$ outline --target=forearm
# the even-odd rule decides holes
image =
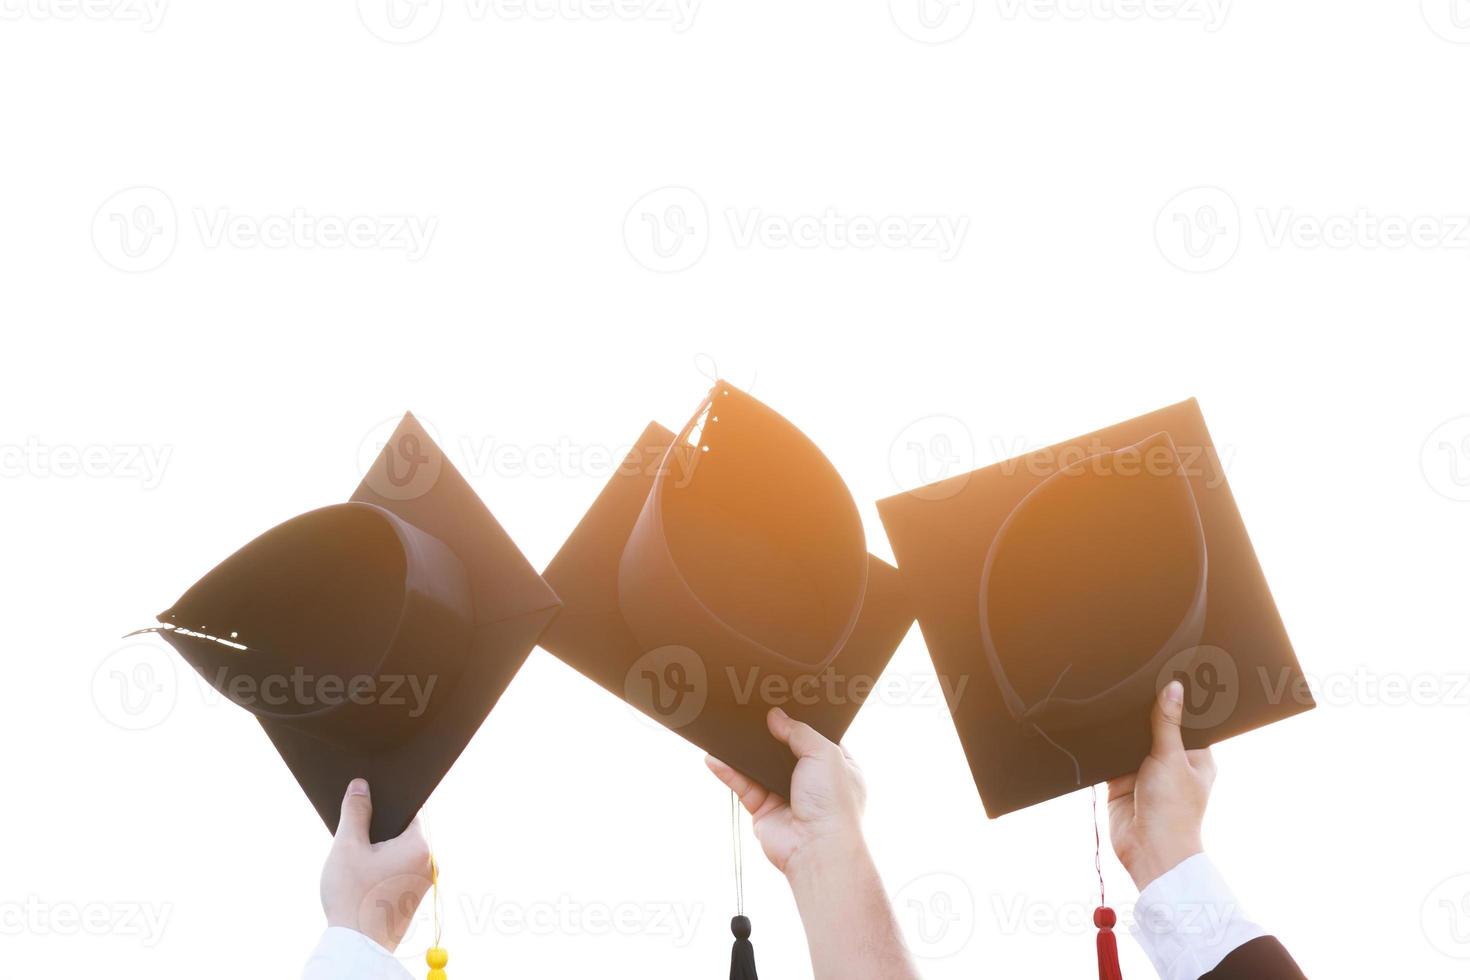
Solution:
[[[876,867],[861,837],[846,841],[825,842],[810,853],[795,854],[786,871],[804,925],[816,980],[918,980],[918,974],[905,945]]]

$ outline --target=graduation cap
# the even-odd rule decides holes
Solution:
[[[915,605],[927,647],[949,694],[951,711],[986,811],[993,818],[1136,770],[1150,748],[1149,711],[1160,689],[1175,678],[1185,683],[1184,739],[1189,748],[1201,747],[1307,710],[1314,706],[1196,401],[1190,400],[1073,440],[878,502],[879,511]]]
[[[992,818],[1137,770],[1150,749],[1149,713],[1160,690],[1174,679],[1184,683],[1182,732],[1186,747],[1197,748],[1312,708],[1311,696],[1283,698],[1307,688],[1196,402],[1190,400],[1099,432],[879,502],[879,512],[918,609],[919,620],[986,810]],[[1095,912],[1099,977],[1122,980],[1113,931],[1117,915],[1106,905],[1095,789],[1093,834],[1101,903]]]
[[[794,758],[768,731],[765,716],[777,705],[834,741],[840,740],[912,622],[897,570],[868,553],[857,507],[837,472],[812,442],[785,418],[730,383],[718,380],[678,435],[651,423],[543,574],[566,606],[540,643],[551,653],[666,726],[776,793],[789,797]],[[731,977],[755,978],[749,921],[742,913],[734,918]],[[734,835],[739,896],[739,822]]]
[[[268,530],[216,566],[159,616],[162,635],[214,688],[253,713],[328,827],[335,831],[346,786],[354,776],[368,779],[374,798],[370,840],[388,840],[404,830],[477,730],[560,607],[557,598],[412,414],[406,414],[349,501],[304,513]]]
[[[896,570],[868,553],[857,507],[831,462],[794,425],[755,398],[719,380],[678,435],[651,423],[543,574],[565,606],[540,643],[555,656],[699,746],[777,793],[788,795],[794,759],[767,731],[765,714],[777,705],[837,742],[849,726],[870,686],[850,681],[877,680],[912,621]]]

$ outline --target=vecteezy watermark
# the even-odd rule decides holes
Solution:
[[[1216,945],[1241,914],[1241,908],[1233,902],[1216,903],[1193,901],[1163,902],[1152,902],[1141,912],[1136,905],[1129,912],[1129,918],[1138,931],[1176,937],[1197,937],[1206,945]]]
[[[694,650],[684,645],[666,645],[643,654],[625,671],[624,697],[632,706],[666,727],[680,729],[698,720],[713,699],[723,707],[779,707],[799,716],[804,708],[819,706],[858,706],[876,701],[891,706],[928,708],[943,716],[959,705],[973,679],[968,675],[938,675],[929,672],[907,675],[891,671],[878,675],[844,673],[832,667],[811,671],[785,673],[758,667],[712,666]]]
[[[1326,673],[1305,673],[1292,666],[1255,666],[1246,671],[1229,652],[1219,647],[1203,645],[1180,651],[1159,671],[1157,687],[1176,679],[1185,682],[1183,727],[1195,729],[1213,728],[1230,719],[1248,688],[1265,705],[1352,707],[1372,709],[1444,709],[1470,712],[1470,671],[1382,672],[1363,665]]]
[[[153,32],[161,25],[166,11],[168,0],[0,0],[0,21],[49,21],[72,22],[79,20],[136,24],[145,32]]]
[[[819,705],[859,705],[874,702],[895,706],[932,708],[943,714],[960,703],[972,679],[969,674],[951,675],[886,673],[880,676],[845,674],[832,668],[793,676],[749,668],[742,670],[727,666],[722,671],[722,678],[735,703],[797,709]]]
[[[938,44],[953,40],[963,34],[973,22],[976,10],[976,0],[889,0],[890,15],[895,26],[908,37],[921,43]]]
[[[1218,646],[1200,645],[1181,650],[1168,660],[1158,674],[1155,689],[1160,690],[1171,681],[1180,680],[1184,686],[1184,697],[1181,724],[1184,728],[1197,730],[1214,728],[1228,720],[1238,707],[1242,691],[1240,673],[1234,657]],[[1285,678],[1281,686],[1282,697],[1299,692],[1288,688],[1290,678]]]
[[[436,485],[444,464],[441,440],[430,423],[415,416],[430,441],[426,442],[415,432],[396,433],[401,417],[392,416],[382,420],[368,431],[360,442],[357,452],[358,470],[367,486],[384,498],[392,500],[409,500],[422,496]]]
[[[967,425],[959,419],[949,415],[930,415],[911,422],[898,432],[889,446],[889,469],[895,484],[901,491],[926,500],[944,499],[959,493],[967,485],[969,473],[975,468],[975,447],[973,435]]]
[[[1431,215],[1407,216],[1378,214],[1361,207],[1350,214],[1320,215],[1303,214],[1290,207],[1257,210],[1258,221],[1265,244],[1270,248],[1390,250],[1409,248],[1428,250],[1444,249],[1459,250],[1470,249],[1470,215],[1435,216]]]
[[[1470,414],[1444,421],[1432,431],[1424,442],[1421,452],[1421,470],[1428,485],[1437,493],[1450,500],[1461,502],[1470,501]]]
[[[314,672],[298,664],[285,672],[245,673],[222,666],[210,676],[196,675],[202,705],[210,708],[225,700],[255,712],[269,714],[288,709],[293,713],[353,705],[373,705],[396,709],[413,720],[426,714],[440,682],[438,674],[335,674]],[[156,727],[170,716],[179,702],[179,674],[174,656],[157,643],[137,642],[120,648],[105,656],[94,671],[91,684],[94,705],[105,720],[124,730],[139,731]],[[209,639],[244,652],[249,647],[234,640],[235,633],[220,637],[178,627],[167,627],[177,633]]]
[[[455,935],[512,937],[589,936],[647,937],[668,942],[676,948],[685,948],[694,940],[705,911],[702,904],[659,901],[623,900],[619,901],[585,900],[566,894],[543,900],[505,900],[489,894],[462,893],[445,897],[440,914],[453,923],[449,927]],[[403,935],[399,945],[399,958],[406,961],[420,957],[422,949],[433,942],[434,912],[431,901],[421,901],[430,884],[423,876],[402,875],[376,885],[360,907],[358,915],[360,926]]]
[[[989,897],[990,910],[998,932],[1003,935],[1080,936],[1095,934],[1097,929],[1093,919],[1096,903],[1079,901],[1063,902],[1036,899],[1028,895],[993,893]],[[1134,906],[1130,903],[1110,905],[1118,916],[1118,931],[1124,931],[1132,921]]]
[[[1359,664],[1352,669],[1328,673],[1293,676],[1290,672],[1258,670],[1263,691],[1269,703],[1316,704],[1339,707],[1394,708],[1434,708],[1470,710],[1470,672],[1383,673]]]
[[[1360,208],[1344,213],[1310,214],[1285,206],[1254,209],[1255,223],[1261,244],[1268,249],[1393,251],[1411,249],[1426,251],[1470,251],[1470,215],[1401,215]],[[1218,187],[1199,187],[1182,192],[1170,200],[1159,213],[1155,225],[1155,239],[1162,256],[1177,268],[1191,272],[1211,272],[1226,266],[1237,253],[1246,229],[1237,203],[1229,193]]]
[[[179,685],[177,669],[171,656],[156,644],[133,643],[113,651],[99,663],[92,676],[91,691],[94,705],[105,720],[124,730],[139,731],[153,728],[168,718],[177,704]]]
[[[178,231],[177,213],[169,196],[157,187],[136,186],[121,190],[102,203],[94,214],[91,231],[93,243],[99,254],[107,263],[124,272],[147,272],[163,264],[172,254],[177,243]]]
[[[1470,44],[1470,0],[1421,0],[1421,11],[1426,22],[1434,33],[1445,40],[1459,44]]]
[[[1042,21],[1114,21],[1121,22],[1148,21],[1199,24],[1208,33],[1217,32],[1224,26],[1233,0],[997,0],[1001,17],[1010,22],[1023,18]]]
[[[1217,32],[1225,25],[1233,0],[995,0],[997,14],[1002,21],[1074,22],[1087,21],[1114,22],[1135,22],[1144,21],[1198,24],[1208,33]],[[916,41],[933,44],[954,40],[968,30],[976,13],[976,0],[889,0],[890,16],[900,31]]]
[[[239,706],[268,713],[285,708],[310,710],[341,707],[348,704],[362,706],[373,705],[406,709],[406,717],[416,719],[425,714],[439,681],[438,674],[318,674],[298,665],[285,673],[246,674],[223,668],[216,670],[205,696],[206,703],[216,703],[220,695]]]
[[[1425,937],[1436,951],[1453,959],[1470,959],[1470,873],[1463,873],[1447,878],[1430,890],[1421,907],[1421,924]]]
[[[426,256],[438,226],[438,217],[406,214],[343,214],[315,213],[301,206],[279,213],[251,214],[224,207],[193,207],[189,212],[195,242],[204,249],[335,251],[342,250],[400,252],[411,262]],[[111,266],[125,272],[147,272],[162,266],[173,254],[183,234],[175,206],[168,194],[155,187],[137,186],[117,192],[101,204],[93,217],[91,233],[96,252]]]
[[[772,250],[795,249],[867,250],[873,249],[933,251],[940,261],[950,261],[958,255],[970,225],[970,217],[963,215],[883,215],[846,214],[830,207],[820,213],[791,215],[773,214],[756,207],[725,209],[725,218],[733,244],[740,249],[759,247]]]
[[[623,226],[624,241],[631,255],[639,264],[652,271],[665,273],[682,271],[691,267],[703,256],[710,238],[710,224],[708,212],[702,197],[688,187],[668,186],[651,191],[637,200],[626,213]]]
[[[586,444],[567,438],[545,443],[520,443],[489,436],[463,435],[457,443],[464,471],[471,476],[494,474],[501,477],[538,479],[578,477],[606,480],[619,475],[665,476],[675,488],[687,486],[697,468],[700,456],[686,453],[666,452],[666,447],[594,444]]]
[[[666,24],[676,33],[683,33],[692,27],[702,0],[464,0],[470,20],[479,21],[489,18],[507,22],[524,21],[586,21],[591,22],[612,21]]]
[[[974,892],[963,878],[948,872],[933,872],[913,878],[897,891],[892,898],[892,906],[911,951],[922,959],[942,959],[957,955],[967,946],[975,934],[977,922],[977,908]]]
[[[410,950],[419,951],[433,944],[433,920],[437,911],[433,899],[423,901],[434,885],[428,874],[409,873],[392,876],[375,882],[365,893],[355,913],[355,928],[366,935],[391,935],[401,937],[398,950],[399,959],[406,961]],[[416,856],[425,868],[429,866],[430,854],[427,845],[421,837],[407,844],[421,850]]]
[[[154,948],[160,941],[173,914],[174,904],[119,901],[48,901],[33,895],[21,900],[0,901],[0,936],[120,937],[138,940],[144,948]]]
[[[494,474],[503,477],[543,479],[586,476],[596,479],[608,479],[615,475],[657,474],[663,466],[669,466],[675,487],[687,486],[699,457],[676,454],[634,452],[638,448],[631,445],[584,444],[566,437],[553,442],[524,444],[491,436],[475,437],[465,436],[459,444],[466,471],[472,475]]]
[[[1201,481],[1206,488],[1213,488],[1224,483],[1234,449],[1175,443],[1172,448],[1158,444],[1145,451],[1133,453],[1115,451],[1118,447],[1105,445],[1095,438],[1065,445],[1028,450],[1026,439],[1005,440],[997,436],[992,441],[992,451],[1004,461],[994,465],[999,472],[1008,476],[1021,472],[1038,477],[1048,477],[1065,471],[1068,475],[1164,476],[1178,474]]]
[[[409,261],[418,261],[426,255],[438,226],[438,217],[406,214],[377,215],[363,214],[352,215],[314,214],[301,207],[293,208],[289,213],[257,215],[237,212],[227,207],[194,209],[195,224],[205,248],[333,250],[340,249],[402,251]]]
[[[539,443],[523,443],[486,434],[461,433],[442,440],[433,424],[417,416],[429,440],[414,433],[395,433],[401,417],[393,416],[381,420],[365,434],[357,449],[357,470],[371,489],[388,499],[405,500],[422,496],[434,487],[449,456],[466,477],[477,478],[491,475],[507,478],[559,479],[570,477],[587,477],[604,481],[618,475],[668,476],[676,487],[687,486],[698,464],[699,456],[666,452],[664,447],[584,443],[568,438]]]
[[[991,467],[1006,477],[1020,473],[1043,478],[1061,473],[1122,476],[1178,474],[1198,481],[1208,489],[1224,484],[1235,448],[1181,444],[1153,447],[1139,453],[1117,452],[1120,447],[1107,445],[1095,438],[1070,444],[1030,449],[1031,442],[1024,437],[993,436],[988,443],[992,456],[1002,460]],[[901,492],[927,499],[943,499],[963,491],[975,467],[976,449],[973,434],[962,420],[948,415],[930,415],[903,427],[889,445],[889,470]]]
[[[365,28],[376,37],[389,43],[400,44],[414,43],[428,37],[438,26],[444,14],[444,0],[357,0],[358,15]]]
[[[969,216],[933,214],[897,215],[872,215],[844,212],[832,207],[806,214],[778,214],[756,207],[730,207],[723,210],[725,236],[735,249],[796,250],[885,250],[931,252],[941,261],[952,261],[960,251],[970,226]],[[623,225],[624,244],[635,261],[651,271],[666,273],[687,270],[704,256],[716,229],[704,199],[690,188],[670,185],[640,196],[625,215]]]
[[[1228,263],[1235,255],[1240,243],[1241,231],[1239,208],[1229,193],[1217,187],[1201,186],[1178,193],[1160,211],[1155,222],[1155,241],[1162,255],[1172,264],[1185,271],[1198,273],[1215,271]]]
[[[174,447],[139,444],[48,444],[32,436],[22,443],[0,443],[0,479],[22,478],[49,479],[105,479],[134,480],[145,490],[155,489],[161,484]]]
[[[461,896],[460,903],[467,932],[472,935],[528,936],[640,936],[666,940],[676,948],[686,948],[694,939],[704,912],[703,904],[660,901],[613,901],[581,900],[563,894],[554,899],[506,901],[488,895],[479,897]]]
[[[625,673],[624,696],[627,701],[667,727],[677,730],[698,719],[706,706],[710,692],[708,670],[702,657],[689,647],[680,645],[665,645],[643,654]]]
[[[534,22],[642,22],[668,25],[677,34],[691,29],[702,0],[460,0],[450,7],[452,15],[472,23],[479,23],[492,19],[501,23]],[[359,18],[370,33],[382,40],[396,44],[414,43],[432,35],[443,19],[446,8],[445,0],[357,0]]]

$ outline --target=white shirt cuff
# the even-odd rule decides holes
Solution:
[[[302,980],[412,980],[409,972],[393,954],[363,934],[345,927],[327,927],[302,974]]]
[[[1140,893],[1130,929],[1163,980],[1195,980],[1215,969],[1237,947],[1268,934],[1248,918],[1218,870],[1202,852],[1185,860],[1151,883]]]

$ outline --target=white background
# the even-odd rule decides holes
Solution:
[[[131,5],[125,1],[0,0],[0,273],[4,351],[0,412],[5,781],[0,860],[0,977],[288,977],[322,928],[315,881],[329,838],[251,717],[213,699],[159,641],[122,640],[231,550],[283,518],[346,497],[359,480],[358,448],[405,408],[425,419],[535,565],[544,566],[600,489],[613,454],[652,420],[679,425],[719,371],[792,418],[831,456],[860,503],[874,553],[891,558],[872,502],[897,490],[1198,396],[1275,595],[1323,708],[1223,746],[1206,842],[1253,915],[1283,937],[1311,976],[1463,977],[1470,951],[1465,604],[1470,484],[1464,95],[1470,75],[1470,8],[1449,2],[1244,4],[935,0],[934,5],[725,3],[588,8],[433,1],[393,23],[380,2]],[[427,815],[444,868],[450,977],[723,977],[732,909],[725,795],[691,748],[538,650],[431,801]],[[872,784],[866,831],[928,977],[1087,976],[1093,969],[1090,801],[1085,793],[987,822],[915,628],[889,670],[913,695],[867,706],[848,737]],[[753,853],[746,884],[762,977],[809,977],[804,937],[783,880]],[[619,933],[571,921],[602,910],[634,920]],[[936,215],[964,233],[943,249],[923,233]],[[1121,939],[1126,976],[1152,975],[1135,942]],[[1132,902],[1125,873],[1108,857],[1116,904]],[[415,245],[393,231],[405,215],[430,232]],[[889,218],[890,245],[865,240],[864,223]],[[354,218],[354,243],[333,245],[333,225]],[[402,950],[420,974],[422,930]],[[518,911],[541,917],[537,929],[505,927]]]

